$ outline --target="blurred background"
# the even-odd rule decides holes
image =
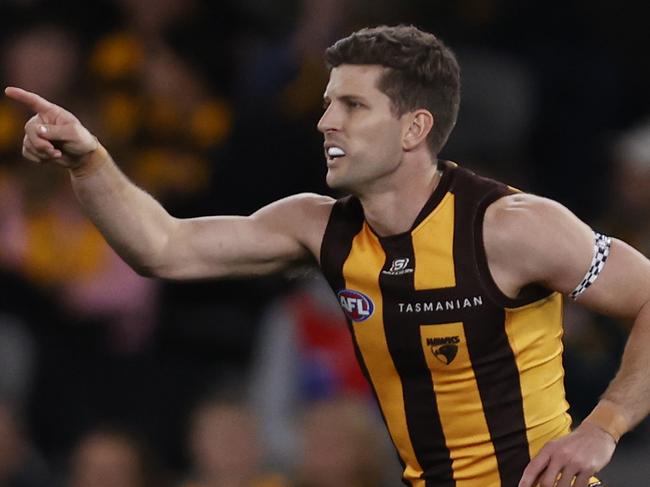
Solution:
[[[458,125],[441,156],[525,190],[559,200],[599,231],[621,237],[650,256],[650,76],[648,16],[645,2],[472,0],[272,0],[99,0],[81,3],[40,0],[0,0],[0,81],[35,91],[74,112],[103,142],[125,173],[178,217],[251,213],[264,204],[293,193],[311,191],[337,196],[325,186],[321,135],[315,130],[327,78],[322,51],[333,41],[365,25],[411,23],[437,34],[457,53],[463,72],[463,101]],[[179,284],[140,278],[122,263],[78,210],[64,171],[34,167],[20,158],[22,127],[30,115],[3,97],[0,101],[0,487],[128,487],[151,486],[218,487],[370,487],[399,485],[399,469],[367,387],[359,373],[340,312],[322,279],[310,269],[262,279]],[[593,315],[566,303],[566,385],[573,416],[578,421],[589,412],[615,372],[630,324]],[[650,478],[650,432],[645,423],[623,439],[614,460],[602,475],[610,486],[646,485]]]

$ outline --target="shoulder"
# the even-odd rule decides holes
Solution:
[[[333,206],[336,201],[330,197],[313,193],[300,193],[276,201],[262,208],[253,214],[252,217],[257,218],[263,218],[271,216],[280,217],[284,217],[291,216],[295,218],[302,218],[317,219],[328,218]]]
[[[491,203],[486,210],[485,217],[485,230],[497,230],[502,237],[509,237],[513,234],[519,233],[522,229],[526,229],[542,233],[543,227],[556,224],[561,224],[562,221],[576,218],[567,208],[554,200],[527,193],[514,193],[502,197]]]
[[[273,227],[282,233],[290,236],[304,246],[310,249],[314,255],[318,255],[318,250],[336,200],[330,197],[313,193],[300,193],[276,201],[262,208],[253,214],[251,218],[259,222]]]
[[[557,291],[570,291],[582,277],[590,262],[593,248],[593,230],[564,206],[556,201],[527,193],[517,193],[502,197],[491,204],[486,210],[483,228],[483,239],[490,269],[493,273],[508,277],[504,280],[518,287],[535,282],[547,285]]]

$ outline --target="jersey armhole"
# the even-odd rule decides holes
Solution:
[[[362,207],[358,199],[351,196],[347,196],[336,201],[332,207],[321,243],[319,263],[321,271],[330,284],[335,280],[342,289],[343,284],[341,274],[343,265],[350,251],[353,238],[361,229],[365,220]]]
[[[479,203],[474,224],[475,246],[475,252],[478,269],[479,279],[484,289],[490,298],[498,305],[505,308],[519,308],[547,298],[555,293],[555,292],[540,285],[534,284],[528,285],[522,288],[518,297],[513,299],[503,293],[494,280],[488,265],[487,256],[484,243],[483,228],[484,219],[487,208],[494,202],[503,197],[514,193],[514,190],[507,188],[500,188],[487,194],[485,198]]]

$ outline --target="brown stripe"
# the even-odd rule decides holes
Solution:
[[[530,460],[518,367],[505,330],[505,311],[494,305],[484,307],[480,316],[470,315],[464,320],[468,349],[472,363],[488,427],[496,454],[501,480],[501,487],[516,487],[526,466]],[[475,255],[476,227],[470,223],[475,220],[476,208],[470,190],[464,192],[465,198],[456,198],[455,240],[454,248],[457,255],[469,257]],[[460,259],[455,259],[457,286],[463,292],[471,293],[476,291],[476,273],[473,259],[468,258]]]
[[[359,201],[351,196],[337,201],[334,205],[321,243],[321,256],[320,261],[322,271],[335,293],[339,290],[344,288],[344,280],[342,272],[343,266],[351,250],[354,237],[363,228],[364,218],[363,211]]]
[[[418,462],[423,470],[426,487],[454,487],[452,462],[445,440],[438,412],[433,383],[426,359],[422,353],[419,317],[407,317],[399,312],[399,302],[410,301],[415,293],[413,274],[393,275],[382,273],[379,279],[383,300],[383,316],[386,338],[391,356],[402,382],[406,420],[412,445]],[[412,241],[409,234],[400,239],[382,239],[381,243],[386,253],[386,262],[389,267],[393,260],[407,258],[416,266]]]
[[[357,198],[347,197],[336,202],[333,208],[326,228],[321,246],[321,269],[335,294],[345,288],[345,279],[343,275],[343,268],[352,248],[354,237],[363,229],[364,217],[362,208]],[[352,322],[346,317],[353,341],[354,350],[363,374],[371,384],[366,366],[352,330]]]
[[[480,319],[472,318],[465,320],[465,328],[468,348],[484,410],[485,416],[495,450],[501,481],[501,487],[516,487],[526,466],[530,460],[525,424],[518,369],[516,365],[514,355],[509,345],[504,325],[505,313],[494,310],[490,315],[484,314]],[[499,327],[485,326],[488,320],[493,323],[499,323]]]
[[[335,294],[346,287],[343,269],[352,248],[354,238],[361,230],[365,221],[362,207],[356,198],[349,197],[335,202],[323,239],[321,247],[321,267],[324,274]],[[370,377],[369,372],[354,331],[352,322],[346,317],[353,343],[354,352],[360,366],[362,373],[370,385],[377,404],[380,404],[376,389]],[[402,459],[398,454],[397,456],[403,470],[407,467]],[[383,421],[388,425],[383,409],[379,407]],[[408,481],[403,480],[405,485],[410,485]]]
[[[376,236],[364,224],[364,229],[354,238],[350,257],[346,260],[343,270],[346,289],[353,290],[362,290],[365,295],[374,305],[374,311],[366,319],[352,324],[354,335],[368,371],[369,377],[381,407],[390,435],[405,465],[403,476],[414,487],[426,487],[422,478],[423,471],[417,460],[409,434],[405,412],[402,382],[389,351],[383,319],[383,302],[379,284],[379,276],[385,264],[386,256]]]

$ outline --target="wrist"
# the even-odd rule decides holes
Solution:
[[[610,435],[617,444],[622,435],[626,433],[629,429],[629,423],[620,406],[608,400],[601,400],[589,415],[585,418],[583,422],[597,427]]]
[[[79,162],[75,166],[68,168],[72,176],[77,179],[87,177],[95,172],[110,159],[110,156],[105,148],[97,141],[97,147],[79,158]]]

